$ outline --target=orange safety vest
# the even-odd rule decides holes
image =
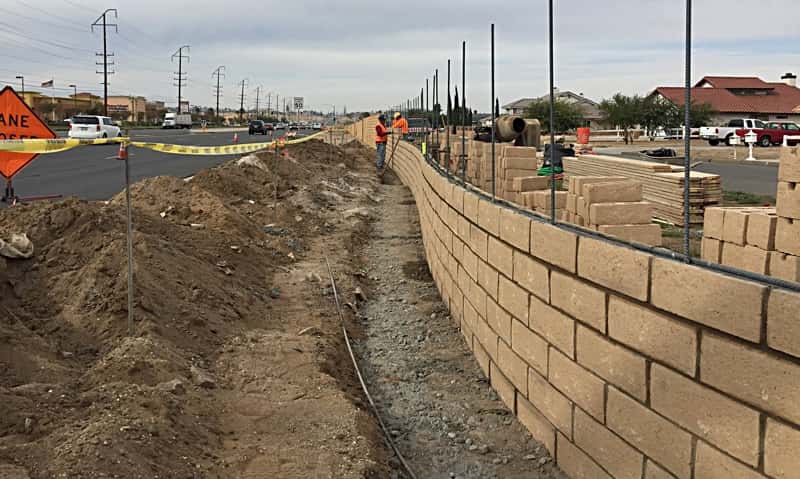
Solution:
[[[401,130],[403,134],[408,134],[409,132],[409,126],[407,121],[404,117],[394,121],[392,127]]]
[[[389,133],[387,127],[379,122],[376,126],[376,136],[375,143],[388,143],[388,135]]]

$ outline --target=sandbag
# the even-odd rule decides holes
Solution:
[[[34,253],[34,245],[28,238],[26,234],[11,234],[9,239],[7,240],[0,238],[0,256],[11,259],[27,259],[32,257]]]

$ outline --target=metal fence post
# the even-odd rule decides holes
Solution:
[[[684,163],[684,190],[683,192],[684,208],[683,248],[687,263],[691,261],[690,240],[690,222],[691,218],[690,211],[691,149],[691,53],[692,31],[692,0],[686,0],[686,14],[685,77],[685,107],[684,144],[685,148]]]

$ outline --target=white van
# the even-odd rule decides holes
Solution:
[[[121,129],[113,123],[111,118],[102,116],[84,115],[73,116],[70,122],[70,129],[68,133],[68,138],[81,139],[89,139],[112,138],[121,136]]]

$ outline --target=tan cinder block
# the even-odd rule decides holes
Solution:
[[[738,462],[726,455],[714,449],[710,446],[702,441],[698,441],[697,446],[694,478],[725,478],[748,479],[765,479],[765,477],[754,470]]]
[[[768,346],[800,358],[800,293],[786,291],[784,290],[772,289],[768,301],[767,326],[767,340]]]
[[[796,220],[789,218],[784,218],[780,217],[777,221],[775,241],[775,246],[778,251],[796,256],[800,256],[800,220]]]
[[[473,350],[473,335],[471,329],[464,319],[462,319],[460,324],[462,335],[464,338],[466,344],[470,350]]]
[[[770,252],[761,249],[753,246],[740,246],[733,243],[724,243],[722,253],[722,264],[751,272],[762,274],[767,274],[770,256]]]
[[[780,155],[780,162],[778,175],[779,181],[800,183],[800,147],[795,146],[793,147],[782,147]]]
[[[696,362],[697,330],[678,321],[650,310],[641,306],[615,296],[611,296],[608,305],[608,335],[618,341],[657,360],[669,365],[691,376],[695,375]]]
[[[784,181],[778,183],[776,205],[777,203],[777,215],[781,217],[797,219],[800,219],[800,183],[794,182],[782,182]]]
[[[514,279],[518,284],[531,293],[546,301],[550,300],[549,271],[545,265],[535,260],[531,257],[518,251],[514,251],[513,255],[514,259]]]
[[[531,170],[536,169],[537,165],[536,157],[509,157],[507,156],[502,159],[502,167],[507,170],[512,169],[527,170]]]
[[[568,397],[601,422],[605,420],[604,405],[604,383],[601,379],[582,367],[554,348],[550,348],[549,361],[549,371],[548,380]]]
[[[675,477],[659,466],[656,463],[649,459],[647,459],[646,462],[644,479],[675,479]]]
[[[489,300],[487,303],[487,321],[490,327],[509,345],[512,341],[512,317],[500,307],[496,302]]]
[[[574,357],[574,320],[546,304],[534,296],[529,300],[531,301],[529,327],[543,337],[551,344],[560,349],[570,357]]]
[[[588,222],[589,218],[589,213],[587,204],[582,196],[576,197],[576,214]]]
[[[647,301],[650,267],[650,256],[639,251],[598,240],[581,236],[578,251],[578,272],[579,276],[606,287],[643,301]]]
[[[516,212],[503,208],[500,217],[500,238],[504,241],[525,252],[529,252],[530,240],[530,219]]]
[[[535,439],[543,444],[552,455],[555,451],[555,428],[526,398],[519,394],[516,399],[517,403],[517,412],[519,420],[528,430]]]
[[[662,246],[662,232],[661,227],[657,224],[638,224],[636,225],[599,225],[597,230],[601,233],[618,238],[651,246]]]
[[[516,389],[526,396],[528,395],[527,386],[527,375],[528,367],[527,363],[520,358],[505,342],[499,340],[498,349],[498,365],[505,375],[512,383]]]
[[[462,187],[454,186],[451,196],[450,206],[458,212],[463,214],[464,197],[466,193]]]
[[[724,235],[724,221],[725,209],[720,207],[716,207],[714,208],[706,208],[704,212],[704,228],[703,233],[704,237],[722,240]]]
[[[537,151],[535,147],[528,147],[506,146],[504,153],[504,158],[514,158],[537,159]]]
[[[498,354],[498,336],[489,326],[485,319],[481,317],[477,317],[473,326],[473,344],[480,343],[491,358],[498,361],[502,369],[502,362],[500,362]]]
[[[481,259],[486,260],[488,252],[488,234],[480,228],[474,225],[470,225],[469,245],[473,252],[477,254]]]
[[[764,352],[716,335],[703,333],[700,367],[703,382],[744,401],[796,423],[800,423],[800,401],[797,400],[800,381],[800,365],[785,360]]]
[[[559,466],[569,477],[579,479],[613,479],[594,462],[591,457],[577,447],[567,439],[564,435],[557,433],[557,462]]]
[[[477,280],[477,272],[479,257],[469,248],[464,248],[461,260],[461,264],[466,272],[473,280]]]
[[[603,203],[591,204],[588,206],[590,223],[598,225],[615,225],[646,224],[652,222],[653,210],[653,205],[648,202],[632,202],[624,203],[619,202],[615,203]]]
[[[704,236],[701,242],[701,256],[703,260],[719,264],[722,260],[722,241],[712,238],[708,238]]]
[[[656,257],[653,264],[651,302],[655,306],[683,317],[738,336],[751,341],[758,341],[760,336],[762,300],[766,288],[757,283],[741,280],[693,266]]]
[[[597,422],[590,416],[581,410],[576,408],[575,415],[575,444],[583,450],[604,468],[611,473],[615,479],[641,479],[644,458],[642,454],[623,441],[603,425]]]
[[[651,372],[651,408],[703,439],[750,465],[757,466],[759,449],[759,414],[755,409],[751,409],[658,364],[653,364]]]
[[[463,205],[463,213],[466,218],[470,221],[477,224],[478,219],[478,215],[479,197],[476,195],[468,192],[464,194]]]
[[[733,243],[742,246],[746,245],[747,225],[749,213],[746,209],[739,209],[727,208],[725,211],[725,216],[723,230],[723,240],[726,242]]]
[[[511,179],[519,177],[529,177],[537,175],[537,171],[534,166],[533,168],[521,169],[513,169],[509,168],[502,171],[503,177],[506,179]]]
[[[516,320],[512,320],[512,325],[511,342],[512,348],[524,361],[543,375],[547,375],[548,347],[548,343],[539,336],[531,331],[522,323]]]
[[[498,303],[515,318],[526,324],[528,323],[528,311],[529,303],[528,299],[530,295],[524,290],[514,283],[503,276],[499,277],[499,298]]]
[[[777,223],[777,218],[774,208],[770,212],[754,213],[750,214],[748,221],[748,226],[746,238],[747,244],[768,251],[774,250],[774,242]]]
[[[488,264],[482,261],[479,261],[478,266],[478,283],[488,294],[492,299],[497,299],[498,293],[498,272]]]
[[[478,220],[479,226],[494,236],[499,236],[500,214],[500,207],[486,200],[480,200],[479,205]]]
[[[485,350],[480,343],[474,343],[473,352],[480,367],[486,377],[488,378],[490,373],[490,364],[491,360],[488,354]]]
[[[551,191],[549,190],[534,191],[534,204],[536,208],[548,211],[551,209]],[[567,192],[563,191],[555,191],[555,199],[556,209],[566,209]]]
[[[490,379],[491,387],[495,390],[502,401],[512,412],[516,413],[515,401],[516,393],[514,386],[505,376],[496,363],[492,362],[490,365]]]
[[[548,189],[549,187],[549,177],[543,176],[530,176],[528,177],[518,177],[511,180],[513,185],[514,191],[518,191],[525,192]]]
[[[522,192],[518,195],[522,198],[521,204],[527,208],[532,210],[536,208],[535,202],[535,198],[536,190],[531,192]]]
[[[583,196],[587,204],[625,202],[642,202],[642,186],[641,182],[635,181],[616,181],[618,182],[592,183],[584,185],[580,196]]]
[[[513,179],[508,179],[504,180],[504,183],[505,191],[510,192],[520,192],[519,186],[515,184],[515,179],[511,178]]]
[[[570,191],[578,196],[583,196],[583,187],[588,184],[597,183],[605,183],[619,181],[629,181],[629,178],[618,176],[617,177],[611,176],[572,176],[570,179]]]
[[[544,261],[573,273],[576,271],[576,266],[577,236],[573,233],[562,230],[554,226],[536,221],[531,221],[531,253],[536,257]]]
[[[764,457],[764,470],[771,477],[783,479],[800,479],[800,456],[798,452],[800,448],[800,430],[785,425],[768,418],[767,421]]]
[[[577,211],[577,200],[578,196],[574,194],[570,193],[568,193],[567,198],[566,210],[574,215]]]
[[[467,243],[470,241],[471,229],[471,224],[467,218],[463,216],[459,216],[457,219],[457,223],[456,236],[463,242]]]
[[[770,255],[770,261],[769,274],[774,277],[788,281],[800,282],[800,256],[789,255],[773,251]]]
[[[647,395],[646,366],[644,357],[612,343],[592,330],[579,325],[577,331],[577,347],[576,354],[578,363],[610,383],[615,385],[641,401],[645,400]]]
[[[690,469],[692,442],[691,435],[634,400],[612,387],[608,388],[607,419],[606,423],[609,428],[638,449],[665,467],[679,478],[686,479],[690,478]]]
[[[493,266],[502,274],[509,278],[513,277],[513,251],[511,247],[493,237],[489,237],[488,246],[488,261]]]
[[[567,313],[576,319],[587,324],[600,331],[606,331],[606,296],[605,292],[579,280],[575,277],[558,272],[553,272],[551,276],[551,304]]]
[[[557,390],[533,369],[529,369],[528,383],[529,399],[532,404],[560,431],[567,435],[568,437],[572,437],[572,419],[573,409],[571,401],[565,396]]]

